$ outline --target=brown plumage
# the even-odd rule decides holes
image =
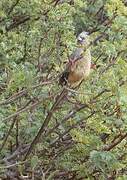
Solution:
[[[65,70],[60,77],[59,82],[62,86],[65,85],[70,87],[73,88],[77,87],[81,82],[83,80],[87,78],[90,72],[91,64],[91,56],[89,48],[89,38],[86,32],[82,32],[78,37],[77,39],[78,43],[77,47],[70,57],[70,58]]]

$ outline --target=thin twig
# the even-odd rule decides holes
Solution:
[[[7,166],[3,166],[3,168],[1,165],[0,169],[8,169],[16,166],[21,165],[27,162],[25,161],[21,161],[23,162],[18,162]]]
[[[12,130],[17,119],[17,116],[15,116],[11,125],[6,136],[5,137],[2,144],[0,148],[0,152],[1,152],[6,143],[9,136]]]
[[[31,105],[30,105],[25,108],[21,108],[17,110],[14,114],[12,114],[4,119],[2,120],[4,121],[2,122],[7,121],[13,118],[14,117],[15,117],[22,113],[27,111],[32,108],[37,106],[37,105],[41,104],[43,100],[40,100],[36,102]]]
[[[10,97],[6,100],[0,103],[0,105],[6,105],[13,102],[19,98],[27,94],[29,91],[28,89],[24,89],[20,91]],[[31,89],[35,89],[45,85],[53,84],[53,81],[46,81],[44,82],[43,82],[39,84],[32,86]]]
[[[14,9],[18,4],[20,0],[15,0],[17,1],[13,4],[12,5],[9,10],[7,14],[8,14],[8,17]]]
[[[77,127],[77,126],[81,126],[79,125],[83,123],[82,122],[87,120],[91,117],[97,112],[93,111],[90,115],[85,118],[83,118],[78,122],[75,124],[71,126],[64,132],[56,139],[50,144],[51,148],[53,146],[61,139],[68,133],[73,129]]]

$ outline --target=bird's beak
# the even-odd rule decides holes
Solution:
[[[77,41],[78,44],[82,44],[83,42],[83,40],[79,38]]]

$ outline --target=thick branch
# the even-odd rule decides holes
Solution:
[[[37,144],[40,139],[41,136],[45,131],[50,121],[53,114],[57,108],[58,106],[61,102],[65,96],[67,92],[66,88],[65,90],[64,88],[61,93],[59,94],[61,95],[58,95],[55,102],[50,110],[47,115],[39,131],[33,140],[24,159],[26,160],[26,159],[29,155],[33,149],[36,144]]]
[[[119,144],[127,137],[127,133],[122,134],[119,138],[118,138],[111,143],[112,144],[107,145],[102,149],[105,151],[110,151],[111,150]]]

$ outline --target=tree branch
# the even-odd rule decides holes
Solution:
[[[45,132],[46,128],[48,125],[50,121],[53,114],[57,108],[58,106],[66,95],[67,91],[66,89],[63,89],[61,93],[56,98],[56,100],[52,106],[45,119],[39,131],[33,140],[28,150],[28,151],[25,156],[24,160],[26,160],[29,155],[33,149],[36,144],[37,144],[40,139],[41,135]]]
[[[111,150],[116,146],[122,142],[127,136],[127,133],[122,134],[119,138],[118,138],[114,140],[111,144],[107,145],[106,146],[101,149],[105,151],[110,151]]]

